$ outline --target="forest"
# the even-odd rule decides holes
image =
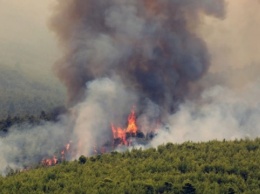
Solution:
[[[60,114],[67,112],[65,111],[67,110],[63,107],[57,107],[52,109],[51,109],[47,112],[43,111],[43,110],[39,113],[34,115],[32,114],[25,114],[17,116],[12,116],[8,115],[7,117],[2,117],[4,118],[0,119],[0,137],[2,133],[7,134],[7,133],[12,126],[16,125],[18,126],[22,124],[29,124],[32,126],[38,125],[46,121],[57,121]]]
[[[51,111],[55,107],[64,106],[65,102],[64,96],[65,92],[64,90],[57,81],[53,80],[53,78],[44,76],[45,75],[39,75],[39,72],[34,78],[31,72],[25,72],[21,69],[17,67],[10,67],[3,65],[0,61],[0,110],[0,118],[4,119],[8,117],[8,116],[13,117],[24,117],[24,115],[38,115],[42,110],[46,112]]]
[[[40,165],[33,169],[29,169],[21,171],[17,171],[10,169],[9,174],[5,177],[0,177],[0,188],[1,194],[20,193],[73,193],[77,194],[90,193],[123,193],[127,194],[146,193],[161,193],[192,194],[196,193],[201,194],[209,194],[213,193],[230,194],[239,193],[256,194],[260,194],[260,138],[253,140],[246,139],[229,141],[224,140],[220,141],[213,140],[208,142],[197,142],[199,143],[187,142],[180,144],[167,143],[156,148],[143,149],[141,148],[135,148],[122,153],[115,151],[108,153],[88,157],[84,156],[80,156],[77,160],[71,161],[65,161],[55,166],[48,167]]]

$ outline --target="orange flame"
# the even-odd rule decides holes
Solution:
[[[134,109],[132,109],[131,113],[128,117],[128,125],[126,131],[128,133],[132,133],[136,135],[137,131],[136,118]]]
[[[51,166],[55,165],[59,163],[59,159],[57,159],[60,158],[62,162],[63,160],[64,162],[66,154],[69,152],[71,145],[71,140],[69,143],[65,145],[64,149],[62,149],[61,153],[60,151],[60,156],[58,158],[54,155],[52,158],[43,159],[41,162],[44,166]]]
[[[125,130],[120,128],[120,127],[117,128],[113,126],[115,125],[111,124],[111,126],[113,134],[114,139],[117,139],[118,138],[122,140],[123,145],[127,145],[126,134]]]
[[[57,160],[56,156],[54,156],[51,158],[42,160],[42,164],[46,166],[50,166],[54,165],[58,163],[58,158]]]
[[[111,126],[114,139],[121,139],[122,143],[121,144],[125,145],[129,145],[129,142],[127,140],[127,135],[125,134],[129,133],[135,135],[136,135],[138,128],[136,124],[136,117],[134,109],[134,107],[128,117],[128,124],[126,129],[125,129],[119,127],[115,127],[112,123]]]

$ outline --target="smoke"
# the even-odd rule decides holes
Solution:
[[[69,107],[74,111],[75,125],[74,130],[79,142],[78,154],[89,154],[94,147],[103,145],[111,137],[110,122],[116,123],[120,126],[124,126],[125,119],[132,106],[136,104],[139,117],[138,122],[143,132],[149,132],[151,128],[156,126],[158,120],[164,123],[168,122],[168,116],[177,111],[179,105],[187,97],[195,96],[200,90],[191,90],[190,83],[197,82],[207,71],[211,62],[210,56],[204,40],[195,32],[200,28],[202,16],[206,15],[220,19],[225,18],[225,0],[210,1],[202,0],[192,1],[166,0],[162,1],[154,0],[113,0],[109,1],[97,0],[69,0],[65,2],[58,0],[49,27],[55,32],[60,46],[63,51],[63,56],[55,65],[54,69],[60,79],[67,87]]]
[[[258,78],[258,81],[247,86],[243,92],[234,91],[227,87],[221,86],[215,86],[203,92],[201,96],[200,102],[193,102],[189,101],[181,105],[180,110],[175,114],[170,116],[169,121],[169,129],[162,129],[156,138],[151,142],[152,146],[157,146],[163,143],[172,142],[182,143],[182,142],[191,140],[197,142],[212,140],[212,139],[219,140],[225,139],[230,140],[245,138],[254,138],[260,136],[260,120],[259,122],[260,111],[259,107],[260,103],[259,96],[260,92],[259,87],[260,81]]]
[[[259,1],[255,0],[250,1],[242,0],[228,2],[226,18],[223,20],[217,20],[213,18],[206,17],[198,31],[199,35],[204,38],[211,56],[211,65],[206,76],[192,86],[196,90],[201,89],[202,93],[198,95],[196,101],[192,98],[181,105],[179,110],[175,115],[171,115],[169,119],[169,130],[162,130],[152,143],[153,146],[171,141],[180,143],[188,140],[197,141],[206,141],[212,139],[216,139],[220,140],[225,139],[255,138],[260,136],[260,130],[259,115],[260,111],[259,106],[260,102],[259,97],[260,93],[259,86],[260,58],[258,54],[260,47],[256,44],[257,36],[260,31],[260,6]]]
[[[105,77],[109,77],[114,74],[120,76],[124,85],[137,94],[140,100],[147,98],[165,109],[169,112],[173,112],[176,108],[177,104],[182,101],[189,91],[188,83],[198,80],[207,70],[210,63],[210,58],[204,41],[195,33],[195,29],[199,27],[201,15],[205,14],[219,18],[223,18],[225,14],[225,5],[224,0],[212,1],[199,0],[195,1],[163,0],[165,1],[151,0],[130,0],[114,0],[110,1],[92,0],[83,1],[81,0],[70,0],[65,2],[59,0],[51,24],[51,29],[55,32],[64,51],[64,56],[59,60],[55,66],[55,70],[60,79],[67,87],[69,104],[73,105],[82,100],[85,92],[85,84],[93,80]]]
[[[200,90],[190,90],[190,83],[197,82],[207,71],[211,62],[210,56],[205,43],[197,31],[201,24],[202,17],[206,15],[220,19],[225,18],[225,0],[210,1],[202,0],[192,1],[166,0],[162,1],[154,0],[113,0],[109,1],[97,0],[69,0],[65,2],[58,0],[49,27],[55,32],[60,46],[63,51],[63,56],[55,65],[54,69],[60,79],[67,87],[69,107],[73,110],[76,124],[74,128],[79,144],[78,154],[89,154],[94,147],[102,145],[111,135],[110,122],[117,123],[123,127],[127,114],[133,105],[137,105],[138,122],[142,131],[148,132],[151,127],[156,125],[156,121],[167,122],[168,116],[177,111],[179,105],[187,97],[195,96]]]
[[[128,112],[131,108],[131,101],[133,105],[136,100],[136,96],[127,91],[124,85],[120,83],[119,78],[114,77],[110,79],[108,78],[97,79],[87,84],[87,91],[85,99],[82,103],[80,103],[74,108],[75,124],[74,132],[78,138],[78,149],[77,151],[78,155],[85,154],[83,155],[88,155],[92,153],[95,148],[102,147],[109,140],[113,139],[110,127],[112,122],[121,124],[123,123],[119,123],[126,118]]]
[[[41,163],[42,159],[45,157],[51,157],[69,141],[68,137],[71,133],[70,128],[73,123],[71,119],[66,116],[62,116],[59,122],[55,123],[47,122],[41,124],[37,126],[32,126],[28,124],[24,124],[19,126],[14,126],[10,128],[8,134],[0,139],[0,171],[4,176],[7,172],[8,168],[15,169],[19,169],[30,168]]]

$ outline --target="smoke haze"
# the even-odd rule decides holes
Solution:
[[[15,65],[19,66],[27,75],[29,74],[39,78],[44,72],[44,76],[53,77],[51,71],[51,67],[59,54],[57,47],[51,33],[46,26],[47,21],[50,16],[50,8],[54,1],[52,0],[46,0],[41,2],[37,2],[33,0],[18,1],[16,0],[0,0],[0,21],[1,25],[0,32],[0,66],[3,65],[11,67]],[[41,71],[38,70],[40,66]]]
[[[73,122],[67,117],[63,115],[58,123],[53,123],[49,122],[43,123],[38,126],[31,126],[27,124],[22,125],[18,126],[12,126],[12,127],[6,137],[2,137],[0,140],[0,171],[3,175],[7,173],[8,167],[14,169],[19,169],[30,168],[38,164],[40,164],[44,157],[48,157],[52,156],[66,144],[69,140],[68,138],[71,133],[71,127]]]

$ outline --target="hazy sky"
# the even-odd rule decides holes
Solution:
[[[260,0],[227,0],[227,14],[225,20],[218,20],[211,18],[207,18],[204,26],[200,29],[212,56],[212,63],[210,71],[213,72],[220,72],[226,80],[226,84],[231,84],[233,88],[240,88],[253,81],[259,79],[260,65],[260,46],[259,42],[260,26]]]
[[[50,72],[50,68],[53,63],[58,57],[58,51],[53,34],[48,29],[47,22],[51,12],[51,4],[55,1],[51,0],[38,1],[34,0],[0,0],[0,65],[21,66],[19,67],[26,71],[29,66],[30,71],[39,72]]]

